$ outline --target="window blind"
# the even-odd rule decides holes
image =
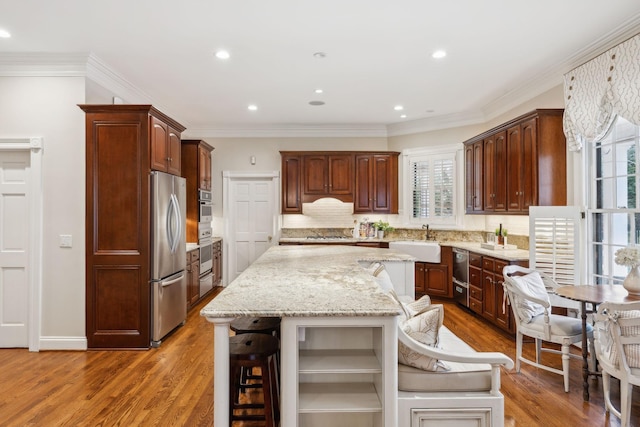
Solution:
[[[543,272],[552,278],[560,285],[577,285],[581,284],[580,268],[582,264],[581,259],[580,231],[582,215],[580,208],[575,206],[555,206],[553,207],[530,207],[529,214],[530,242],[530,268]]]
[[[411,163],[412,175],[413,211],[413,218],[450,217],[454,216],[454,187],[455,183],[454,176],[454,158],[451,156],[447,158],[438,158],[426,160],[415,161]]]

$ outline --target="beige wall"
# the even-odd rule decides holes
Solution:
[[[43,284],[42,301],[42,337],[51,341],[62,340],[80,341],[85,339],[85,266],[84,262],[85,220],[84,202],[85,198],[85,186],[84,114],[76,105],[85,101],[84,77],[0,77],[0,138],[39,136],[43,138],[43,232],[42,241],[43,251],[42,280]],[[59,234],[69,234],[73,236],[73,248],[59,248]]]
[[[80,77],[0,77],[0,138],[42,136],[44,142],[43,163],[44,199],[42,339],[61,343],[61,348],[67,347],[69,342],[78,342],[85,339],[85,269],[84,264],[85,166],[84,115],[76,104],[89,103],[110,103],[112,94],[95,87]],[[215,148],[212,163],[216,222],[222,222],[222,171],[267,171],[280,170],[280,150],[387,150],[400,151],[404,149],[461,142],[502,122],[536,108],[562,108],[562,87],[559,86],[485,124],[388,138],[204,138]],[[68,249],[59,248],[59,234],[72,234],[74,247]],[[503,217],[481,217],[480,228],[489,229]],[[527,218],[505,218],[511,229],[523,228]],[[250,165],[249,157],[256,156],[256,165]],[[569,172],[569,191],[573,181]],[[478,216],[469,223],[478,223]]]
[[[214,217],[222,219],[222,171],[247,171],[252,172],[279,171],[281,167],[280,151],[330,151],[387,150],[387,138],[382,138],[203,138],[215,148],[212,155],[212,167],[213,171],[212,182],[214,193]],[[250,165],[250,156],[256,156],[256,165]]]

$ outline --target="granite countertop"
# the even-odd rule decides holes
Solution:
[[[439,241],[440,246],[449,246],[472,251],[481,254],[508,261],[520,261],[529,260],[529,251],[522,249],[496,249],[494,250],[482,248],[480,242],[456,241]],[[288,243],[305,243],[310,245],[317,244],[324,244],[341,243],[345,244],[361,242],[388,242],[401,240],[403,239],[385,238],[381,239],[373,238],[323,238],[289,237],[287,238],[281,238],[279,242]]]
[[[377,238],[364,238],[342,237],[336,237],[332,238],[328,237],[319,238],[309,237],[281,237],[278,242],[289,243],[306,243],[310,244],[335,243],[344,243],[367,242],[388,242],[393,241],[398,239],[389,239],[385,238],[381,239]]]
[[[521,249],[496,249],[494,250],[482,248],[480,242],[457,242],[453,241],[451,242],[441,242],[441,245],[449,246],[457,248],[464,249],[477,253],[508,261],[520,261],[529,260],[529,251]]]
[[[379,287],[377,283],[357,261],[411,262],[415,260],[412,256],[388,249],[333,245],[272,246],[206,306],[201,311],[201,315],[210,318],[271,316],[278,317],[359,316],[394,316],[400,313],[398,307]]]

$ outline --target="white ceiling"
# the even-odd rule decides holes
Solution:
[[[563,73],[640,31],[640,0],[540,0],[536,1],[488,0],[427,1],[423,0],[227,0],[120,0],[98,1],[76,0],[0,0],[0,27],[13,35],[0,41],[0,66],[27,53],[90,54],[90,62],[109,73],[126,102],[150,102],[186,126],[189,135],[210,136],[261,134],[266,135],[291,135],[296,132],[329,130],[347,135],[400,134],[413,129],[483,122],[536,95],[562,83]],[[232,58],[222,62],[213,55],[217,49],[228,49]],[[436,61],[430,55],[437,49],[446,49],[448,56]],[[403,104],[406,120],[392,107]],[[327,53],[324,59],[314,58],[315,51]],[[259,107],[254,113],[246,109],[251,102]],[[313,100],[325,101],[323,106],[308,105]],[[323,88],[324,94],[314,94],[315,88]]]

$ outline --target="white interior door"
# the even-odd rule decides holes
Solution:
[[[30,216],[29,207],[29,181],[30,153],[26,151],[0,151],[0,347],[27,347],[29,334],[28,328],[29,312],[28,306],[29,302],[29,220]]]
[[[256,175],[248,176],[224,174],[226,194],[226,202],[227,212],[225,213],[227,250],[227,278],[229,283],[241,273],[268,249],[276,241],[274,237],[276,229],[277,207],[277,174],[270,173],[265,176]]]

